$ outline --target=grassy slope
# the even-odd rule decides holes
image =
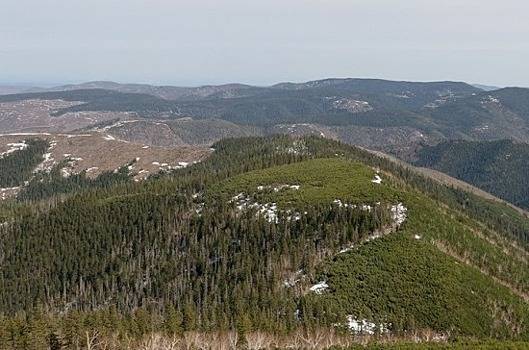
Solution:
[[[350,203],[371,204],[380,201],[389,201],[394,202],[398,200],[398,193],[385,182],[381,184],[371,183],[375,175],[375,171],[358,162],[352,162],[334,158],[326,158],[274,167],[262,170],[249,172],[223,182],[210,191],[210,195],[215,196],[229,197],[240,192],[251,194],[257,192],[257,186],[301,185],[300,190],[285,190],[274,193],[262,193],[258,198],[266,202],[277,202],[280,207],[289,205],[300,206],[319,204],[328,204],[337,199]]]
[[[512,249],[511,243],[477,222],[409,188],[387,174],[382,174],[382,185],[372,184],[374,170],[359,163],[336,159],[319,159],[246,173],[223,182],[210,191],[210,195],[228,197],[240,192],[255,193],[258,185],[299,184],[300,191],[287,190],[260,195],[260,202],[275,201],[281,207],[328,203],[337,198],[350,202],[360,203],[391,202],[403,201],[408,208],[408,219],[400,231],[390,236],[370,242],[348,253],[339,255],[323,264],[316,280],[327,279],[331,291],[322,295],[308,294],[302,302],[313,311],[322,305],[327,312],[325,316],[317,312],[312,315],[335,322],[344,321],[347,314],[382,322],[391,322],[400,329],[413,325],[438,331],[453,331],[459,334],[501,337],[528,337],[529,309],[522,296],[528,289],[529,274],[524,270],[526,254],[523,250]]]

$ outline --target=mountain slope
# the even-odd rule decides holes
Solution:
[[[195,129],[205,130],[204,143],[218,140],[212,129],[220,120],[231,124],[230,129],[233,136],[260,135],[297,129],[296,133],[321,129],[323,133],[347,142],[381,150],[407,154],[423,143],[430,144],[443,138],[448,131],[441,130],[433,119],[424,112],[424,106],[448,104],[482,91],[466,84],[454,82],[437,82],[427,83],[399,82],[369,79],[327,79],[299,84],[284,83],[269,87],[254,87],[238,84],[192,88],[175,99],[169,99],[158,91],[158,87],[143,85],[124,85],[108,82],[98,82],[62,87],[63,91],[56,91],[27,94],[0,96],[0,125],[12,132],[54,130],[63,126],[72,130],[70,125],[79,124],[78,129],[93,125],[110,120],[149,119],[157,123],[173,119],[190,118],[203,121],[194,126],[189,123],[181,127],[195,134],[199,133]],[[167,128],[150,128],[149,134],[159,134],[165,145],[180,144],[180,139],[176,131],[173,141],[167,139]],[[157,140],[151,135],[135,135],[128,133],[134,138]],[[31,113],[35,118],[27,118],[26,113]]]
[[[517,88],[507,88],[499,90],[480,93],[469,97],[460,99],[452,103],[430,109],[426,114],[438,125],[439,131],[443,132],[446,137],[452,139],[486,140],[509,139],[527,142],[529,138],[529,89]]]
[[[0,304],[10,314],[25,310],[34,316],[20,322],[23,327],[37,318],[62,341],[72,341],[95,329],[102,334],[114,334],[118,329],[134,338],[162,329],[171,332],[235,329],[249,337],[256,331],[287,334],[303,328],[344,330],[348,333],[387,333],[392,337],[430,330],[443,340],[450,335],[503,339],[528,339],[529,306],[526,301],[529,290],[529,274],[526,268],[529,221],[512,208],[432,181],[393,162],[343,144],[319,138],[274,137],[225,140],[214,145],[216,151],[203,162],[150,181],[82,192],[52,206],[13,219],[1,227],[3,262],[0,269]],[[43,320],[34,310],[41,304],[49,311]]]
[[[432,168],[443,172],[469,183],[523,208],[529,208],[529,181],[527,177],[529,170],[529,145],[522,143],[516,143],[506,140],[501,141],[483,142],[451,141],[431,147],[424,147],[417,155],[416,165]]]

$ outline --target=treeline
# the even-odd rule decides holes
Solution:
[[[18,150],[0,157],[0,187],[4,188],[9,187],[14,187],[22,185],[24,181],[28,181],[32,176],[33,172],[40,162],[44,161],[43,156],[49,146],[47,141],[40,139],[30,139],[24,141],[27,146],[23,149]]]

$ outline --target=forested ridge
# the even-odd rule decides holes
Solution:
[[[215,152],[205,161],[141,183],[118,181],[105,186],[81,187],[55,201],[51,197],[42,202],[27,199],[18,210],[5,210],[11,215],[0,228],[0,311],[0,344],[5,348],[45,348],[52,343],[72,349],[95,331],[100,339],[114,336],[138,339],[155,331],[170,334],[237,329],[242,336],[257,331],[287,334],[303,329],[317,329],[345,323],[349,315],[381,325],[397,336],[428,329],[442,336],[529,340],[529,309],[522,296],[529,291],[529,276],[525,267],[529,228],[529,221],[510,207],[437,183],[395,163],[350,146],[316,137],[299,138],[277,137],[224,140],[214,145]],[[403,203],[407,208],[406,221],[396,224],[394,209]],[[321,293],[311,292],[311,285],[325,281],[328,288]],[[338,330],[347,333],[346,325]]]

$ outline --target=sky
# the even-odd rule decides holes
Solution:
[[[357,77],[420,81],[453,80],[502,86],[529,86],[529,1],[521,0],[199,0],[0,0],[0,83],[48,85],[98,80],[191,86],[235,82],[263,85],[284,81],[305,81],[331,77]]]

